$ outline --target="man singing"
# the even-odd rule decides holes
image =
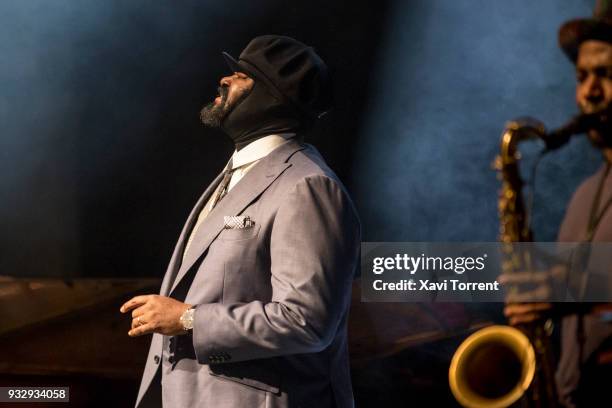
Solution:
[[[360,226],[357,213],[344,187],[315,148],[302,142],[300,134],[331,107],[331,84],[326,66],[313,49],[289,37],[268,35],[254,38],[243,51],[238,61],[223,53],[233,73],[220,80],[219,95],[201,111],[202,122],[209,127],[220,127],[233,141],[236,149],[225,167],[200,198],[189,216],[177,243],[158,295],[137,296],[126,302],[120,310],[133,316],[130,336],[154,334],[135,406],[235,408],[240,407],[353,407],[353,401],[348,362],[346,329],[351,286],[358,262],[360,242]]]

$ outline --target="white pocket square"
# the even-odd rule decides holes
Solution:
[[[241,229],[252,228],[256,223],[248,216],[224,216],[224,229]]]

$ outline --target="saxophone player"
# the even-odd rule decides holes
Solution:
[[[517,303],[509,298],[504,313],[512,325],[527,323],[553,315],[562,316],[560,357],[556,375],[557,391],[560,405],[566,407],[612,406],[612,393],[608,388],[612,382],[612,322],[603,318],[612,308],[610,304],[596,304]],[[606,111],[612,108],[612,1],[597,1],[593,18],[571,20],[562,25],[559,31],[559,43],[564,52],[575,65],[576,73],[576,102],[581,112],[586,114]],[[597,172],[585,180],[574,193],[566,211],[558,236],[559,242],[612,242],[612,127],[605,124],[595,130],[588,131],[588,138],[602,153],[603,163]],[[503,282],[520,284],[524,277],[520,273],[513,276],[503,275]]]

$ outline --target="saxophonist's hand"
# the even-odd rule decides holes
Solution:
[[[511,325],[518,325],[546,319],[557,313],[557,309],[552,302],[556,298],[555,293],[556,283],[564,277],[565,272],[565,268],[561,266],[554,266],[547,270],[525,271],[516,271],[509,273],[502,274],[498,279],[501,285],[506,288],[506,305],[504,309],[504,314]]]
[[[560,298],[561,294],[560,291],[566,286],[562,284],[565,277],[566,271],[565,267],[561,265],[555,265],[549,269],[543,270],[517,271],[502,274],[498,278],[498,282],[506,289],[506,303],[535,303],[550,302]]]
[[[612,319],[612,303],[591,303],[571,302],[561,303],[539,302],[529,302],[527,303],[507,303],[504,309],[504,314],[511,325],[515,325],[525,323],[529,323],[538,320],[543,320],[552,317],[557,317],[575,313],[592,313],[603,319]],[[612,362],[612,354],[610,357]]]
[[[507,304],[504,308],[504,315],[508,320],[510,325],[516,325],[534,322],[535,321],[544,320],[550,317],[553,313],[554,308],[552,303],[544,302],[537,303],[533,302],[534,303],[513,303]]]

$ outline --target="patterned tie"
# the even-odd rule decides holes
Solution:
[[[232,168],[232,160],[231,158],[226,168],[222,180],[214,192],[210,200],[205,204],[198,217],[196,224],[192,230],[184,249],[183,256],[183,260],[184,260],[194,238],[201,224],[210,212],[227,193],[228,187],[234,170]]]
[[[213,198],[210,207],[211,211],[216,205],[227,193],[228,188],[232,177],[233,171],[231,167],[232,165],[232,160],[230,159],[228,166],[225,171],[223,178],[217,190],[217,192]]]

